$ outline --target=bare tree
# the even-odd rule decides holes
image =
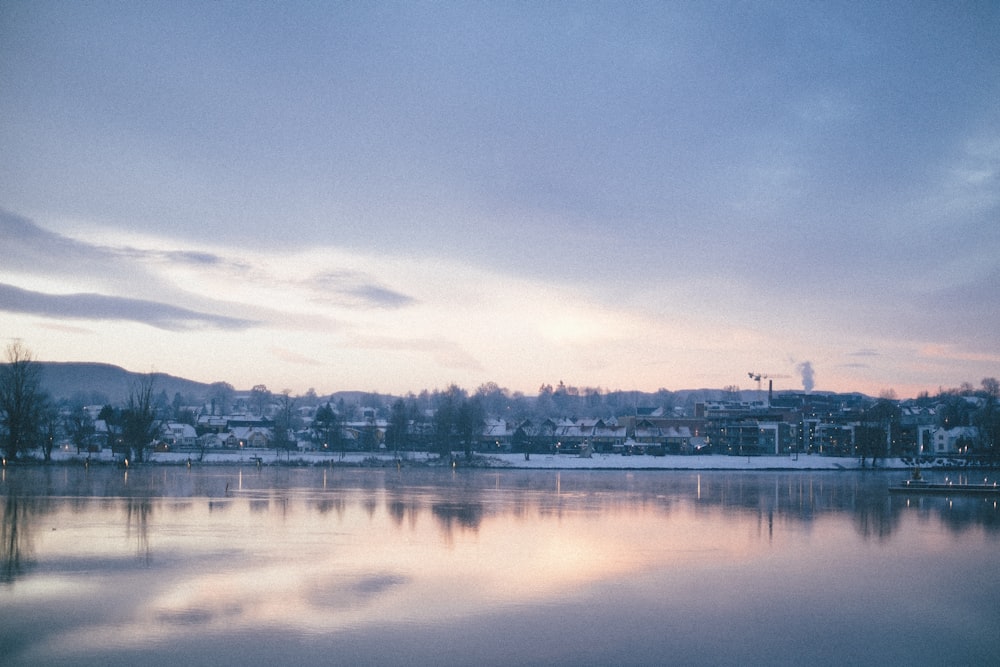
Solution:
[[[264,384],[257,384],[251,389],[250,396],[251,407],[255,409],[258,417],[265,417],[265,409],[269,404],[272,399],[272,394]]]
[[[981,454],[987,457],[991,463],[995,463],[998,455],[997,446],[1000,439],[1000,407],[998,407],[998,399],[1000,399],[1000,381],[992,377],[982,379],[982,386],[984,398],[982,405],[973,415],[973,421],[978,431],[978,448]]]
[[[478,397],[465,398],[460,404],[456,416],[456,429],[463,446],[466,459],[471,459],[473,450],[478,443],[479,438],[483,431],[484,411]]]
[[[474,395],[483,407],[484,411],[488,416],[502,418],[506,417],[509,403],[509,393],[495,382],[491,381],[479,386]]]
[[[212,414],[224,415],[228,414],[232,406],[235,390],[232,385],[226,382],[217,382],[210,385],[209,392],[209,397],[212,407]]]
[[[437,449],[442,456],[450,456],[455,441],[458,435],[458,419],[460,406],[467,398],[466,392],[456,385],[452,384],[443,392],[435,392],[436,403],[433,424]]]
[[[297,446],[294,434],[294,412],[295,400],[291,395],[291,390],[285,389],[277,398],[278,408],[274,423],[274,445],[276,450],[291,450]]]
[[[317,441],[322,443],[325,449],[334,450],[340,442],[340,432],[339,434],[340,422],[339,417],[329,402],[317,409],[312,425],[314,437]]]
[[[37,436],[42,448],[44,459],[46,462],[50,462],[52,453],[57,438],[59,434],[59,412],[58,408],[46,392],[39,403],[38,428]]]
[[[409,420],[404,399],[397,399],[393,404],[391,408],[387,436],[393,447],[393,450],[397,455],[401,444],[405,443],[408,433],[408,426]]]
[[[92,438],[96,432],[95,425],[88,412],[84,408],[79,408],[65,418],[64,425],[64,429],[77,449],[78,454],[82,451],[90,446]]]
[[[6,353],[7,363],[0,367],[0,420],[4,452],[7,458],[15,459],[19,453],[34,446],[39,430],[44,398],[40,390],[41,367],[36,363],[30,351],[18,340],[7,347]]]
[[[866,456],[871,458],[873,467],[877,466],[877,459],[899,454],[896,436],[900,431],[899,424],[899,406],[892,400],[884,396],[862,412],[860,422],[855,428],[855,443],[861,458],[862,467],[864,467]]]
[[[156,424],[156,414],[153,404],[153,389],[156,377],[152,374],[145,374],[133,384],[126,406],[122,413],[122,435],[124,443],[129,450],[133,461],[140,462],[144,460],[146,451],[154,439]]]

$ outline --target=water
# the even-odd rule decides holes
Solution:
[[[0,665],[252,665],[256,664],[503,665],[995,664],[1000,650],[1000,512],[994,499],[891,496],[886,489],[899,475],[884,473],[750,473],[310,469],[237,467],[112,469],[8,468],[0,481],[3,549],[0,576]]]

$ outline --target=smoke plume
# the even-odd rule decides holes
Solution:
[[[815,383],[814,378],[814,371],[809,361],[805,361],[798,364],[797,369],[801,376],[803,388],[804,388],[805,392],[812,392]]]

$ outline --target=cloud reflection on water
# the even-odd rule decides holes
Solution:
[[[126,488],[113,471],[90,471],[83,487],[73,474],[64,476],[83,497],[67,498],[68,489],[50,475],[45,484],[7,484],[5,535],[16,529],[22,546],[5,556],[22,560],[30,543],[32,567],[18,569],[6,586],[14,602],[47,606],[58,617],[60,605],[99,592],[100,603],[86,619],[55,630],[43,650],[59,655],[106,650],[109,636],[120,651],[264,629],[313,637],[385,627],[422,627],[508,613],[534,605],[563,607],[606,586],[637,586],[635,598],[706,596],[691,585],[713,576],[742,578],[741,570],[815,579],[817,563],[853,562],[861,543],[892,544],[903,531],[906,515],[953,526],[943,531],[920,531],[904,538],[921,548],[939,549],[951,531],[997,535],[997,510],[982,504],[897,501],[885,492],[886,478],[851,474],[552,473],[535,471],[486,473],[277,470],[248,475],[225,469],[186,470],[132,471]],[[229,485],[235,490],[229,499],[191,495],[190,490]],[[40,596],[36,584],[58,574],[73,581]],[[47,473],[24,469],[25,483]],[[709,592],[723,602],[728,590]],[[44,487],[54,496],[31,494]]]

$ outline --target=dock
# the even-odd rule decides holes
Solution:
[[[894,493],[956,495],[1000,495],[1000,487],[996,482],[980,484],[956,483],[949,482],[945,483],[933,483],[918,479],[910,479],[889,487],[889,491]]]

